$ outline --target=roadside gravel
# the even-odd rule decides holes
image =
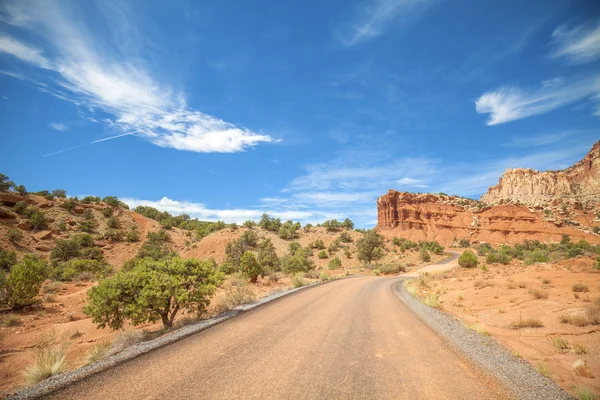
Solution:
[[[527,362],[514,356],[504,347],[498,343],[492,338],[468,328],[458,320],[447,314],[422,303],[407,292],[403,284],[405,278],[394,284],[393,289],[397,296],[407,304],[411,310],[415,313],[438,334],[447,340],[452,347],[465,355],[481,368],[499,379],[518,399],[531,400],[573,399],[568,393],[559,387],[551,380],[541,375]]]

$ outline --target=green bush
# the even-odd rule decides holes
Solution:
[[[356,245],[357,249],[357,256],[360,261],[364,261],[370,263],[375,260],[381,259],[384,255],[384,240],[383,236],[372,230],[366,232],[362,238],[358,240]]]
[[[481,256],[487,256],[488,253],[493,252],[493,250],[492,246],[488,243],[482,243],[478,246],[477,251],[478,255]]]
[[[0,290],[6,293],[0,294],[0,298],[3,298],[6,305],[14,309],[23,307],[32,304],[35,298],[38,294],[43,282],[47,278],[48,267],[45,261],[33,255],[27,254],[20,263],[13,265],[7,278],[5,288]]]
[[[328,231],[333,232],[331,231],[336,231],[342,228],[342,224],[338,221],[335,219],[331,220],[328,220],[322,223],[322,226]]]
[[[0,190],[1,190],[5,191],[10,189],[14,184],[9,178],[9,177],[3,174],[0,174]]]
[[[103,238],[115,242],[123,240],[123,233],[121,230],[117,229],[107,228],[103,235]]]
[[[431,257],[429,253],[426,248],[421,248],[420,252],[420,256],[421,260],[425,262],[429,262],[431,261]]]
[[[473,268],[477,266],[478,264],[478,260],[474,253],[468,250],[467,250],[459,257],[458,262],[461,267],[468,268]]]
[[[154,260],[158,260],[171,257],[177,254],[173,252],[171,248],[171,236],[164,229],[157,232],[149,232],[147,235],[146,240],[138,252],[137,258],[150,258]]]
[[[295,238],[299,237],[299,231],[301,227],[299,222],[294,223],[291,221],[286,221],[280,228],[278,234],[279,237],[285,240],[295,239]]]
[[[329,246],[328,245],[327,251],[330,255],[334,254],[339,248],[339,242],[337,238],[336,240],[332,241]]]
[[[352,230],[354,229],[354,224],[350,219],[346,218],[341,224],[342,228]]]
[[[65,231],[66,229],[66,222],[64,218],[61,218],[57,223],[57,228],[61,231]]]
[[[22,201],[18,201],[14,206],[13,209],[16,213],[20,214],[24,214],[28,207],[26,202]]]
[[[107,207],[102,209],[102,213],[105,218],[109,218],[113,216],[114,210],[112,207]]]
[[[285,272],[289,273],[306,272],[313,270],[315,266],[313,262],[308,259],[308,251],[304,249],[300,248],[298,251],[284,255],[280,260],[280,269]]]
[[[95,246],[93,247],[85,247],[80,250],[80,258],[100,261],[104,261],[104,255],[102,251],[99,247]]]
[[[88,292],[89,301],[84,310],[101,329],[107,326],[113,329],[121,329],[127,320],[134,326],[149,322],[161,320],[165,328],[171,328],[179,310],[201,314],[205,312],[211,297],[223,281],[223,274],[218,271],[214,262],[192,259],[184,260],[178,257],[157,261],[149,259],[140,260],[131,271],[118,273],[111,277],[103,280]]]
[[[401,246],[402,242],[401,241],[398,237],[393,237],[392,242],[393,245],[396,246]]]
[[[80,201],[83,203],[87,204],[96,203],[96,204],[101,202],[101,201],[100,197],[94,196],[86,196]]]
[[[25,186],[23,185],[15,185],[14,188],[16,192],[23,196],[27,196],[28,193]]]
[[[486,256],[486,262],[491,264],[496,263],[500,263],[505,265],[509,264],[512,258],[511,256],[504,252],[498,252],[491,250],[493,251],[488,252]]]
[[[265,237],[258,245],[258,254],[257,258],[259,263],[266,270],[276,272],[279,268],[279,259],[276,253],[276,251],[271,239]]]
[[[383,264],[385,265],[380,265],[379,268],[382,274],[398,274],[401,272],[406,272],[406,267],[403,266],[399,264]]]
[[[280,230],[282,224],[279,218],[273,218],[268,215],[267,213],[263,214],[259,223],[259,226],[263,229],[270,231],[277,232]]]
[[[36,231],[47,229],[48,225],[44,212],[40,211],[39,209],[35,208],[36,209],[32,209],[32,211],[30,215],[29,222],[30,225],[33,230]]]
[[[73,210],[77,205],[77,200],[74,198],[70,198],[66,200],[59,206],[70,212],[74,211]]]
[[[13,228],[8,230],[7,235],[8,240],[12,242],[18,242],[23,239],[23,234],[19,229]]]
[[[0,270],[2,270],[9,271],[11,267],[17,263],[17,259],[16,254],[14,251],[4,250],[5,249],[0,249]]]
[[[64,198],[66,198],[67,193],[66,190],[60,189],[54,189],[52,192],[53,197]]]
[[[134,229],[133,226],[131,230],[127,232],[126,239],[127,242],[135,242],[139,241],[139,234],[136,227],[136,229]]]
[[[252,229],[255,227],[256,227],[257,223],[256,222],[251,220],[248,220],[243,223],[243,226],[247,228]]]
[[[463,248],[467,248],[471,247],[471,244],[469,240],[467,239],[460,239],[458,243],[458,246]]]
[[[108,228],[115,229],[119,229],[120,227],[120,223],[119,219],[113,216],[112,216],[107,219],[107,224]]]
[[[308,233],[313,227],[313,225],[309,223],[308,223],[303,227],[304,231]]]
[[[535,249],[527,254],[525,258],[525,265],[529,265],[540,262],[548,262],[549,260],[549,252],[546,250],[539,249]]]
[[[71,240],[57,239],[56,244],[54,248],[51,252],[51,257],[50,255],[52,261],[67,261],[71,259],[78,258],[81,256],[80,249],[81,251],[81,247],[76,240]]]
[[[239,239],[244,245],[249,247],[253,247],[257,246],[259,239],[259,238],[258,234],[254,231],[250,230],[251,231],[246,231],[241,235]]]
[[[240,263],[239,269],[243,276],[251,282],[256,283],[257,279],[263,272],[261,265],[258,262],[256,258],[252,252],[246,251],[241,258]]]
[[[328,258],[328,254],[325,250],[321,250],[318,254],[319,255],[317,255],[319,259],[324,259]]]
[[[78,230],[84,232],[90,233],[94,232],[95,228],[97,227],[97,223],[93,220],[86,220],[88,219],[81,221],[78,223]]]
[[[94,220],[94,216],[93,212],[91,208],[87,208],[83,210],[82,217],[86,220]]]
[[[83,273],[91,273],[97,279],[103,278],[109,275],[113,272],[113,268],[105,262],[91,259],[71,259],[71,260],[59,263],[53,266],[51,275],[56,279],[63,281],[71,281],[77,278],[77,276]]]
[[[94,239],[91,235],[83,233],[84,234],[78,234],[74,236],[72,240],[76,243],[81,247],[93,247],[94,245]]]
[[[334,257],[329,261],[328,268],[332,270],[334,270],[340,268],[341,268],[342,264],[341,260],[336,256],[337,257]]]
[[[319,239],[312,242],[309,245],[310,248],[322,250],[325,249],[325,245],[323,241],[324,240]]]
[[[342,232],[339,237],[340,242],[345,243],[349,243],[353,242],[353,240],[351,236],[348,232]]]

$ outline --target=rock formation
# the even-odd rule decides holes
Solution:
[[[481,197],[482,201],[488,204],[513,201],[529,205],[538,205],[558,199],[575,199],[584,204],[591,205],[600,202],[600,140],[593,145],[589,153],[580,161],[574,165],[564,170],[540,172],[536,170],[519,168],[515,169],[508,169],[499,180],[497,185],[489,188],[486,194]]]
[[[478,201],[458,197],[429,194],[416,194],[391,190],[378,199],[378,230],[387,237],[396,236],[416,241],[421,240],[436,240],[445,245],[450,244],[456,239],[466,238],[473,242],[486,242],[495,244],[510,243],[520,243],[526,240],[539,240],[545,242],[555,242],[560,240],[563,234],[571,236],[573,240],[584,239],[592,243],[600,243],[600,236],[592,232],[593,226],[600,226],[600,221],[595,220],[595,215],[581,210],[570,210],[569,222],[546,215],[542,210],[514,204],[502,204],[489,207]]]

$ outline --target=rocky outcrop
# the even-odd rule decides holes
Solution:
[[[540,172],[536,170],[519,168],[506,170],[496,186],[490,187],[487,192],[481,197],[481,201],[492,204],[511,201],[529,205],[540,205],[558,199],[575,199],[584,204],[591,205],[600,202],[600,141],[595,143],[589,153],[578,163],[564,170]]]
[[[412,240],[436,240],[445,245],[450,244],[456,239],[468,239],[474,242],[486,242],[495,244],[508,243],[519,243],[525,240],[539,240],[545,242],[559,241],[563,234],[571,236],[573,240],[585,239],[592,243],[600,243],[600,236],[583,230],[574,225],[567,225],[547,217],[541,210],[514,204],[504,204],[493,206],[486,206],[482,203],[474,200],[456,197],[430,194],[416,194],[391,190],[378,199],[378,228],[386,237],[397,236]],[[577,215],[571,214],[571,218],[582,226],[593,226],[595,216],[581,211]]]

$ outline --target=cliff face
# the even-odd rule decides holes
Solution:
[[[564,233],[574,240],[584,239],[592,243],[600,243],[600,236],[591,233],[591,227],[599,224],[595,219],[595,215],[581,211],[571,212],[569,217],[574,225],[567,224],[563,221],[547,216],[540,210],[513,204],[505,204],[484,207],[482,203],[473,200],[455,197],[429,194],[415,194],[391,190],[378,199],[378,230],[387,237],[396,236],[412,240],[436,240],[443,244],[451,244],[455,238],[466,238],[475,242],[486,242],[495,244],[508,243],[520,243],[526,240],[539,240],[545,242],[559,241]]]
[[[539,205],[557,199],[576,199],[585,204],[592,204],[600,202],[600,141],[597,141],[584,159],[565,170],[540,172],[532,169],[508,169],[500,179],[498,185],[489,188],[486,194],[481,197],[481,201],[490,204],[511,200],[530,205]]]

